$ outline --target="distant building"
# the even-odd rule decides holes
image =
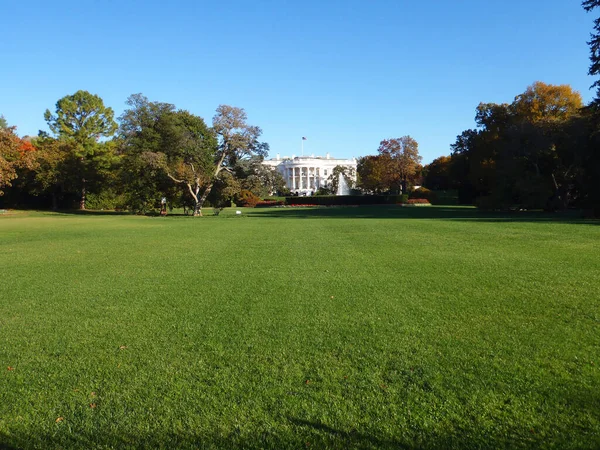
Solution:
[[[349,159],[339,159],[333,158],[327,153],[325,157],[319,156],[296,156],[280,158],[278,153],[276,158],[265,160],[263,164],[277,169],[282,175],[289,190],[298,195],[313,195],[320,188],[329,186],[328,178],[331,176],[333,169],[337,166],[343,166],[349,169],[348,173],[353,181],[356,182],[356,174],[357,162],[355,158]],[[349,193],[341,191],[337,194]]]

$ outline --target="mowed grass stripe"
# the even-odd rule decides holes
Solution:
[[[53,215],[1,218],[0,225],[1,258],[10,261],[0,295],[0,363],[15,370],[0,370],[0,442],[23,447],[218,447],[275,448],[307,446],[349,448],[413,447],[478,448],[559,446],[592,449],[599,443],[598,348],[599,227],[592,225],[550,221],[499,221],[469,219],[397,217],[398,211],[347,208],[334,217],[320,217],[321,211],[287,217],[279,211],[244,211],[244,215],[205,218]]]

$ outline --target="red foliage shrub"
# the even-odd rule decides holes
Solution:
[[[257,196],[250,191],[246,190],[243,190],[236,196],[235,201],[236,205],[242,207],[254,207],[262,200]]]
[[[428,199],[418,198],[412,198],[407,201],[406,204],[430,204],[429,200]]]
[[[284,201],[276,200],[263,200],[258,202],[255,206],[256,207],[269,207],[282,206],[284,205]]]

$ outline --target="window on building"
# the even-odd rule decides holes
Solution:
[[[327,176],[328,172],[327,174],[327,169],[324,169],[324,176]]]

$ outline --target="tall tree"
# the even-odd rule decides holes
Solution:
[[[214,134],[206,125],[203,119],[186,111],[178,111],[163,114],[159,123],[159,128],[163,138],[162,150],[165,157],[164,162],[167,175],[172,181],[185,187],[194,200],[194,214],[199,216],[201,211],[200,195],[201,189],[205,188],[210,181],[210,175],[213,169],[216,140]]]
[[[239,161],[255,156],[267,156],[269,148],[267,144],[258,140],[263,131],[258,127],[247,124],[247,115],[244,109],[227,105],[221,105],[216,109],[216,114],[213,118],[213,129],[218,139],[218,146],[215,155],[214,169],[195,210],[194,215],[202,215],[201,209],[205,201],[222,171],[226,170],[231,172]]]
[[[418,150],[418,144],[416,140],[409,136],[402,136],[404,137],[393,139],[388,139],[381,141],[378,150],[379,154],[388,157],[390,162],[388,176],[390,186],[398,188],[403,193],[407,192],[408,183],[417,175],[421,159]]]
[[[158,199],[167,195],[171,204],[175,200],[169,191],[173,181],[168,178],[165,169],[164,144],[163,133],[166,128],[163,124],[163,115],[175,113],[176,109],[172,104],[157,102],[150,102],[147,97],[140,93],[129,96],[125,104],[129,106],[118,119],[120,124],[118,132],[118,137],[122,158],[122,183],[127,205],[131,210],[143,212],[154,207]],[[174,195],[177,198],[181,197],[184,205],[188,204],[184,199],[189,195],[188,191]]]
[[[590,47],[590,59],[591,63],[588,72],[589,75],[594,76],[600,75],[600,17],[594,20],[594,30],[591,34],[590,41],[587,42]],[[600,6],[600,0],[585,0],[581,3],[584,9],[589,12]],[[592,86],[593,87],[598,87],[596,102],[600,99],[600,80],[596,80]]]
[[[89,180],[97,175],[99,167],[106,165],[113,156],[106,148],[99,143],[100,139],[112,137],[117,129],[113,111],[110,107],[105,107],[101,98],[86,91],[80,90],[74,94],[63,97],[56,104],[56,108],[54,116],[50,111],[46,110],[44,117],[50,129],[59,139],[75,143],[74,154],[79,161],[78,167],[76,169],[80,183],[80,209],[85,209],[86,193]]]
[[[586,202],[589,208],[595,216],[600,217],[600,185],[597,180],[600,179],[600,79],[597,79],[592,86],[597,88],[596,97],[585,113],[588,124],[588,140],[584,157],[583,170],[583,179],[587,197]],[[594,20],[594,25],[590,40],[588,42],[590,49],[590,65],[588,74],[597,77],[600,73],[600,16]],[[582,4],[585,10],[589,12],[594,10],[600,6],[600,0],[584,0]]]

